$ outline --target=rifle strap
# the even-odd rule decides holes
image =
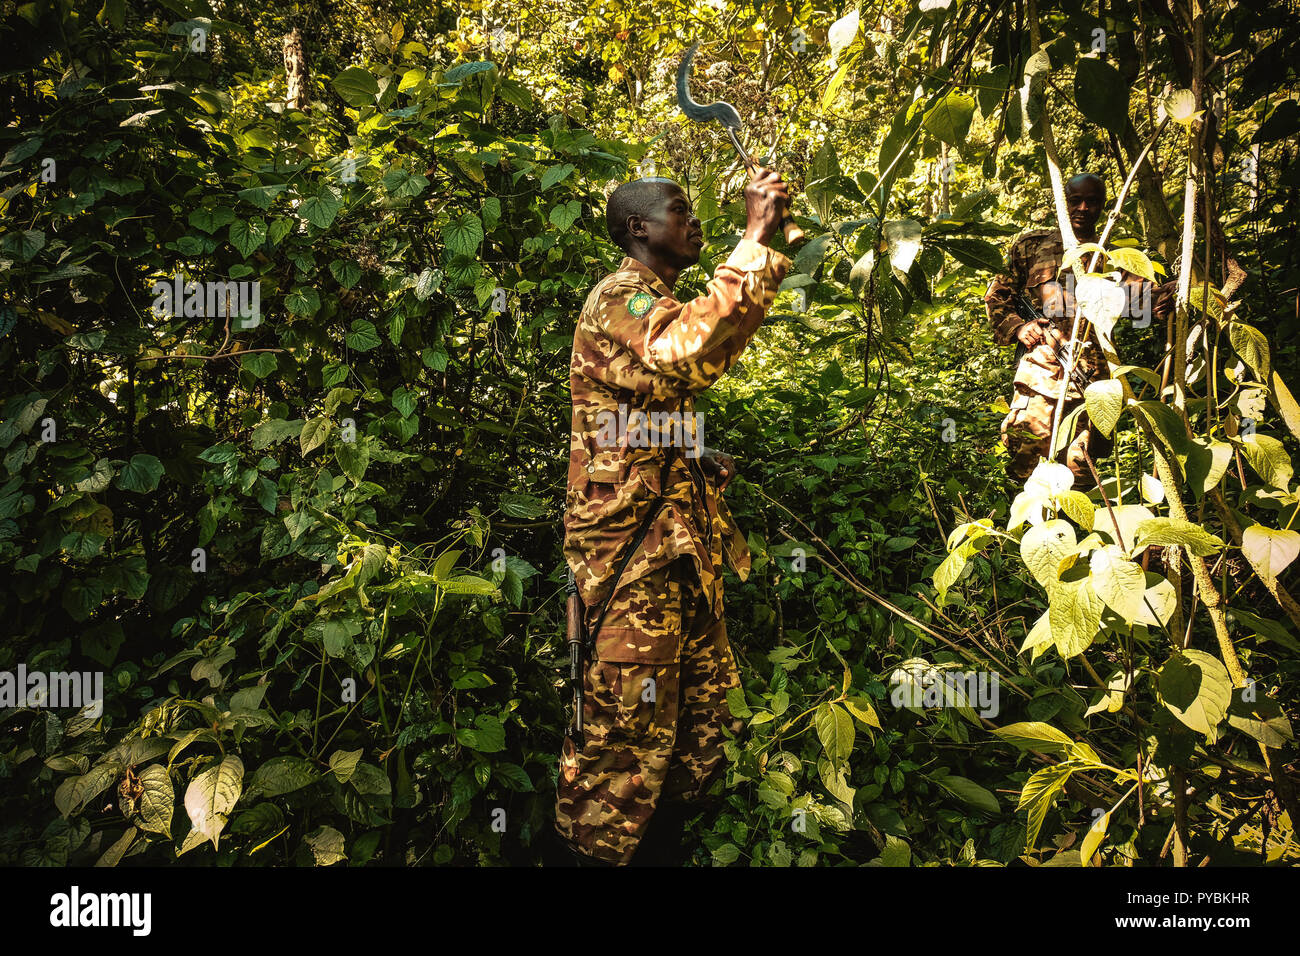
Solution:
[[[603,604],[594,626],[587,636],[588,648],[594,650],[596,639],[617,590],[623,574],[635,553],[639,550],[650,527],[667,501],[668,482],[678,449],[675,445],[670,445],[660,477],[660,490],[634,536],[630,541],[619,563],[610,592]]]

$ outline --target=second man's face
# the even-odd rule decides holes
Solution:
[[[1086,180],[1066,193],[1066,203],[1071,225],[1076,233],[1092,234],[1105,201],[1104,193],[1097,183],[1090,180]]]
[[[665,260],[681,268],[697,263],[704,244],[704,238],[700,221],[693,213],[690,202],[680,187],[666,185],[661,191],[661,200],[653,215],[644,220],[647,232],[646,245]]]

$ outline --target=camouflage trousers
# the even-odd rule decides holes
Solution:
[[[1010,411],[1001,424],[1002,441],[1010,454],[1007,474],[1021,483],[1030,476],[1040,459],[1049,457],[1052,426],[1065,370],[1048,350],[1041,346],[1025,354],[1017,368]],[[1084,448],[1094,462],[1111,452],[1114,443],[1093,429],[1085,410],[1076,421],[1073,439],[1057,457],[1075,473],[1075,487],[1093,488],[1093,481],[1084,456]],[[1070,387],[1062,411],[1062,422],[1084,402],[1077,388]]]
[[[714,615],[693,574],[679,563],[619,587],[598,637],[595,653],[585,672],[584,740],[580,745],[566,736],[560,758],[556,806],[556,829],[578,852],[606,861],[627,864],[658,805],[668,802],[688,804],[700,800],[725,771],[724,727],[735,735],[743,725],[730,714],[725,693],[740,683],[722,619]],[[593,626],[596,609],[588,609],[588,627]]]

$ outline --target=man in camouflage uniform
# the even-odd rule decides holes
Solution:
[[[1017,365],[1011,407],[1001,426],[1001,435],[1011,457],[1006,470],[1011,477],[1022,482],[1032,473],[1040,458],[1048,457],[1052,425],[1065,375],[1066,350],[1076,312],[1070,277],[1057,277],[1065,250],[1058,228],[1023,232],[1011,245],[1004,272],[994,278],[985,295],[986,310],[997,345],[1018,343],[1027,350]],[[1096,174],[1082,173],[1069,180],[1065,188],[1067,208],[1073,230],[1080,243],[1098,242],[1096,224],[1107,199],[1104,183]],[[1064,452],[1065,462],[1076,476],[1076,486],[1093,486],[1083,450],[1095,461],[1110,452],[1113,443],[1091,427],[1085,411],[1079,417],[1074,436]],[[1082,386],[1107,374],[1106,363],[1090,330],[1086,336],[1081,333],[1075,372],[1067,386],[1062,422],[1083,400]],[[1129,299],[1125,314],[1136,320],[1153,300],[1145,279],[1127,273],[1124,280]],[[1018,293],[1043,317],[1029,322],[1016,309]],[[1155,298],[1155,314],[1162,315],[1169,306],[1162,290]]]
[[[628,256],[590,292],[577,323],[571,364],[572,422],[564,552],[586,610],[589,634],[606,599],[612,596],[584,674],[584,740],[564,739],[557,783],[556,830],[580,865],[627,864],[642,842],[637,864],[668,862],[682,824],[724,770],[724,728],[735,734],[741,727],[727,709],[726,692],[740,684],[723,623],[722,565],[724,558],[743,579],[749,570],[749,551],[720,494],[735,471],[734,461],[702,448],[692,401],[730,368],[760,326],[790,262],[767,246],[789,201],[785,185],[777,174],[761,169],[745,190],[749,225],[734,251],[717,269],[704,294],[684,304],[671,294],[681,272],[698,261],[705,240],[682,188],[665,179],[645,179],[620,186],[611,196],[606,214],[611,237]],[[662,489],[667,498],[617,581],[615,572]],[[640,422],[615,437],[608,426],[611,421]],[[681,431],[676,437],[661,425],[676,412]]]

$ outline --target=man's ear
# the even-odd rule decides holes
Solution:
[[[629,237],[644,239],[648,235],[644,218],[637,215],[629,215],[627,218],[627,233]]]

